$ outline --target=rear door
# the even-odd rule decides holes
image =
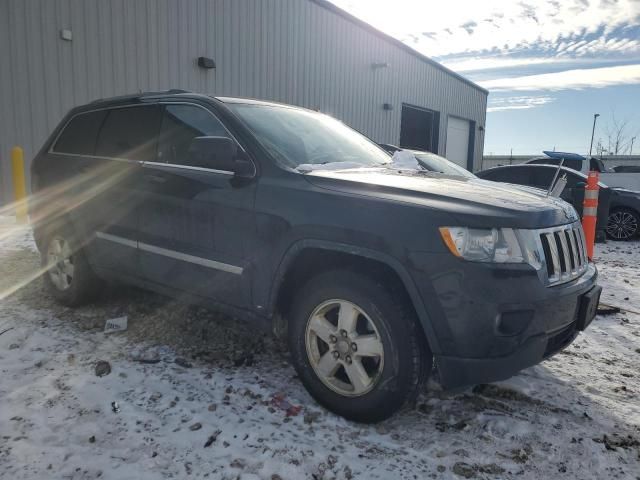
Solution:
[[[99,268],[112,270],[119,274],[139,276],[137,248],[138,217],[141,198],[141,187],[142,161],[155,159],[158,131],[160,126],[161,110],[157,104],[146,104],[114,108],[108,110],[97,139],[95,151],[93,175],[95,179],[91,195],[94,199],[90,213],[85,220],[88,230],[95,232],[96,240],[91,252],[93,263]]]
[[[255,234],[254,205],[255,181],[234,178],[233,173],[205,168],[191,163],[188,152],[191,141],[199,136],[217,136],[232,137],[220,120],[205,106],[193,103],[168,103],[164,107],[156,161],[144,163],[142,183],[144,198],[139,227],[140,241],[139,246],[142,271],[146,278],[155,283],[231,305],[243,307],[249,304],[250,297],[248,271],[251,261],[250,243]]]

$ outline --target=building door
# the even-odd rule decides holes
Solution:
[[[448,116],[447,130],[446,151],[445,155],[447,159],[465,168],[472,170],[473,165],[470,165],[470,142],[471,122],[457,117]]]
[[[438,153],[439,113],[435,111],[403,104],[401,118],[400,147],[404,148]]]

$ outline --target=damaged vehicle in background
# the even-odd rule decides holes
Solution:
[[[578,154],[566,152],[542,151],[546,156],[536,157],[526,162],[526,164],[553,165],[559,165],[562,161],[562,165],[577,171],[584,175],[588,175],[589,171],[594,171],[599,172],[599,181],[612,188],[619,188],[628,189],[634,191],[640,191],[640,167],[627,166],[610,168],[606,166],[602,160],[596,157],[590,157],[588,158]]]
[[[102,279],[116,280],[276,326],[277,333],[287,336],[292,360],[302,383],[321,405],[349,419],[365,422],[381,421],[414,399],[435,365],[444,389],[505,379],[563,349],[593,321],[600,294],[595,266],[587,259],[582,227],[574,208],[566,202],[523,189],[460,175],[397,168],[383,149],[335,119],[306,109],[253,100],[171,92],[141,94],[98,101],[73,109],[56,128],[32,163],[34,235],[43,260],[47,290],[61,303],[72,306],[89,301],[99,291]]]
[[[600,182],[598,205],[597,229],[605,233],[611,240],[632,240],[640,234],[640,192],[608,186]],[[488,180],[528,186],[547,190],[558,168],[557,166],[542,164],[522,164],[508,166],[494,167],[477,173],[478,177]],[[585,188],[587,180],[587,176],[568,167],[560,167],[560,176],[566,175],[567,184],[561,195],[563,199],[572,204],[581,216],[583,205]]]

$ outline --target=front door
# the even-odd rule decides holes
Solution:
[[[142,184],[144,195],[139,224],[139,252],[142,272],[147,279],[158,284],[238,307],[248,306],[250,301],[249,272],[251,261],[250,240],[255,234],[254,206],[255,186],[254,181],[238,181],[232,173],[190,164],[188,152],[192,139],[202,136],[231,136],[214,114],[203,106],[189,103],[169,103],[164,105],[156,162],[143,163]]]

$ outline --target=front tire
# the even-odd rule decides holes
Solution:
[[[318,402],[330,410],[348,419],[366,423],[380,421],[389,417],[404,405],[414,400],[421,384],[431,371],[432,357],[424,337],[418,326],[416,317],[407,299],[374,279],[348,270],[335,270],[322,273],[311,279],[296,293],[289,324],[289,344],[294,365],[305,387]]]
[[[640,231],[640,217],[637,212],[627,208],[619,208],[609,213],[606,229],[607,236],[613,240],[630,240],[638,235]]]
[[[43,276],[45,286],[51,295],[60,303],[67,306],[76,306],[87,303],[95,297],[102,283],[92,270],[87,261],[81,244],[73,234],[71,228],[59,227],[51,230],[46,236],[41,254],[41,262],[44,272]]]

